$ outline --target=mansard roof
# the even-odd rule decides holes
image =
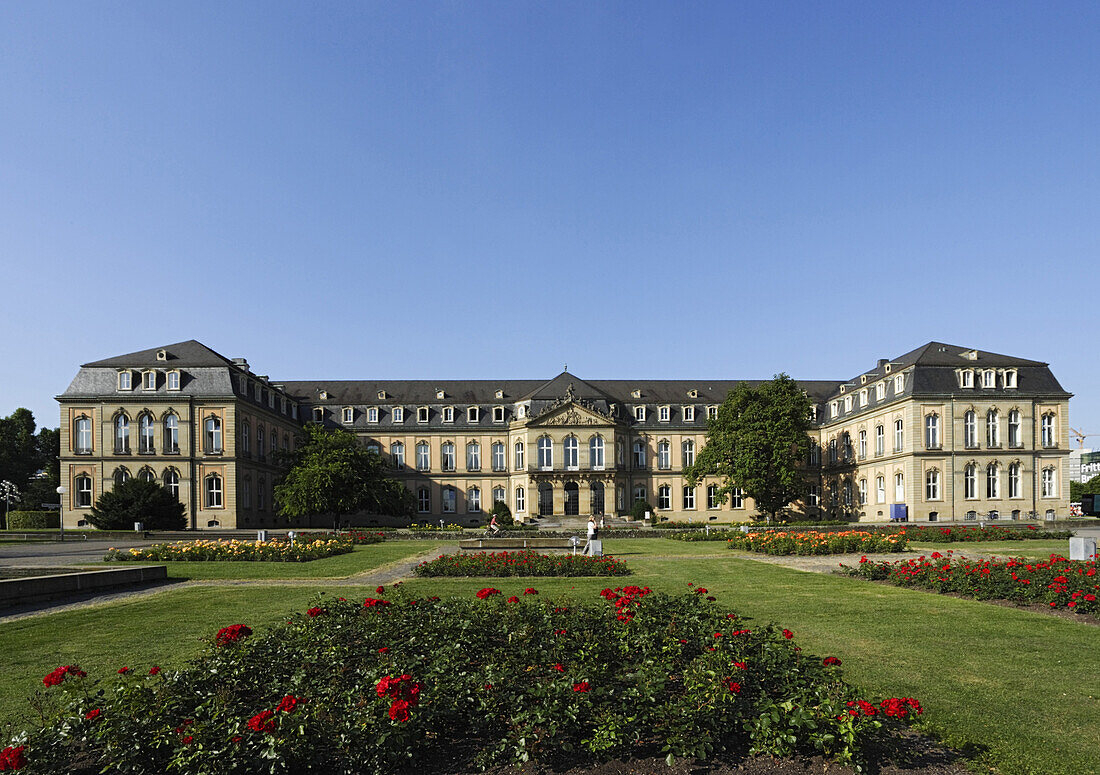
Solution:
[[[232,361],[194,339],[186,341],[108,358],[84,364],[81,368],[126,368],[157,367],[161,368],[235,366]],[[163,350],[166,354],[165,360],[158,360],[158,353]]]

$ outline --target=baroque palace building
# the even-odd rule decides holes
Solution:
[[[738,380],[584,380],[565,371],[550,380],[276,381],[254,373],[244,358],[229,359],[193,340],[85,364],[60,397],[64,525],[85,527],[87,513],[101,493],[132,475],[161,482],[185,504],[190,525],[198,529],[252,528],[286,524],[275,515],[272,490],[280,474],[276,453],[294,447],[296,433],[306,422],[346,429],[391,461],[394,473],[414,494],[419,520],[479,524],[494,501],[505,501],[517,518],[625,514],[636,500],[646,500],[662,519],[739,522],[755,516],[753,500],[739,493],[719,504],[714,496],[720,482],[709,479],[687,488],[683,471],[705,443],[707,424]],[[933,342],[845,381],[798,381],[814,407],[811,450],[805,466],[809,495],[791,509],[816,516],[871,521],[902,517],[919,521],[1049,518],[1068,515],[1068,398],[1045,363]],[[355,524],[385,524],[386,518],[361,514]]]

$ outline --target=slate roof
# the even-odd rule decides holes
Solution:
[[[190,367],[234,366],[232,361],[194,339],[186,341],[118,356],[83,364],[83,368],[123,368],[127,367],[136,368],[151,366],[163,368]],[[164,362],[157,359],[157,355],[160,350],[166,350],[167,358]]]

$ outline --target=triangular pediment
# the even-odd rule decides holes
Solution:
[[[614,420],[590,408],[584,406],[574,401],[569,401],[560,406],[557,406],[530,420],[528,427],[554,426],[580,426],[589,427],[596,426],[609,427],[616,424]]]

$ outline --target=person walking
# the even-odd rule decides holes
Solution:
[[[590,517],[587,524],[587,541],[584,552],[585,556],[591,554],[591,543],[598,536],[598,531],[594,517]]]

